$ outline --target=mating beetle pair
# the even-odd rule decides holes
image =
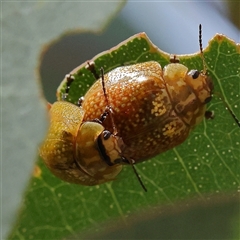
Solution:
[[[205,115],[206,105],[211,99],[213,84],[207,76],[205,66],[203,71],[190,70],[173,58],[171,63],[162,68],[159,63],[152,61],[117,68],[104,75],[102,69],[100,78],[90,88],[78,106],[72,104],[65,101],[59,101],[53,104],[50,111],[50,127],[47,137],[40,150],[40,154],[51,171],[57,176],[65,181],[85,185],[95,185],[115,179],[124,164],[131,164],[141,184],[145,188],[135,170],[134,165],[175,147],[185,141],[193,128],[201,122]],[[67,84],[66,93],[62,99],[66,99],[71,83],[74,79],[74,74],[66,77]],[[86,67],[96,76],[94,64],[90,64]],[[200,43],[201,55],[204,62],[200,36]]]

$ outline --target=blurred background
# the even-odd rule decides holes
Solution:
[[[199,51],[198,34],[198,25],[201,23],[203,27],[203,47],[206,47],[209,40],[217,33],[225,34],[236,42],[240,42],[240,1],[190,1],[184,2],[180,1],[154,2],[142,2],[128,1],[119,13],[101,33],[95,33],[87,32],[83,29],[81,34],[66,35],[60,40],[49,46],[45,49],[40,68],[40,72],[43,84],[44,92],[46,97],[49,102],[54,102],[56,99],[55,93],[57,88],[64,77],[68,73],[73,69],[87,60],[89,60],[99,53],[103,51],[107,50],[133,35],[140,32],[146,32],[151,41],[163,51],[174,54],[191,54]],[[98,9],[93,9],[92,15]]]

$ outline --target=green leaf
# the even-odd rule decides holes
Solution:
[[[2,218],[1,227],[1,233],[4,239],[7,233],[13,226],[13,224],[16,220],[16,213],[27,185],[32,175],[33,168],[37,157],[38,145],[44,137],[47,127],[47,120],[46,103],[41,96],[39,77],[36,70],[40,62],[38,62],[43,46],[51,41],[55,40],[66,31],[72,31],[78,29],[84,31],[99,32],[116,13],[119,8],[123,5],[120,1],[111,3],[102,1],[86,2],[81,1],[77,2],[69,1],[62,2],[46,1],[1,1],[1,61],[1,106],[1,139],[3,139],[1,147],[1,194],[3,192],[1,214]],[[26,225],[15,238],[23,238],[25,229],[30,230]],[[94,14],[90,14],[93,9],[99,9]],[[36,214],[35,218],[39,218]]]
[[[106,240],[117,239],[169,239],[173,240],[178,239],[188,239],[195,240],[202,239],[206,240],[219,239],[239,239],[239,218],[238,214],[240,209],[239,203],[239,199],[236,197],[227,198],[218,194],[218,195],[211,197],[211,201],[198,201],[195,199],[185,202],[175,203],[174,206],[159,206],[152,209],[145,209],[139,213],[133,214],[128,219],[128,226],[120,221],[116,221],[112,224],[107,223],[101,227],[105,230],[103,231],[95,233],[89,232],[70,239],[102,239]],[[237,217],[235,220],[233,216]]]
[[[215,120],[204,120],[192,133],[184,144],[152,159],[136,165],[138,171],[148,190],[145,194],[130,167],[125,166],[117,180],[106,184],[90,187],[81,186],[65,183],[51,175],[42,162],[38,162],[39,167],[36,175],[32,180],[26,193],[24,205],[17,225],[11,236],[11,239],[21,238],[46,239],[54,239],[66,236],[78,237],[78,233],[87,229],[93,231],[100,230],[104,222],[113,222],[116,217],[120,218],[128,227],[131,222],[127,219],[130,214],[154,205],[173,206],[181,200],[196,199],[203,201],[211,200],[211,196],[217,193],[229,195],[236,194],[240,183],[239,170],[239,147],[240,131],[231,115],[226,110],[223,102],[215,96],[208,109],[215,111]],[[220,92],[236,115],[240,118],[239,110],[240,54],[240,46],[223,35],[216,35],[210,42],[204,53],[209,74],[214,82],[216,92]],[[164,67],[169,61],[169,54],[163,52],[153,45],[145,34],[141,33],[134,36],[112,49],[97,56],[93,59],[98,70],[101,66],[107,72],[119,66],[152,60],[158,61]],[[75,75],[75,80],[72,84],[68,100],[75,103],[86,91],[95,80],[89,72],[85,70],[86,62],[73,71]],[[188,67],[201,70],[203,66],[199,54],[179,56],[181,62]],[[62,83],[58,90],[59,99],[65,88],[65,83]]]

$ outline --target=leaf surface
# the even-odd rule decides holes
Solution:
[[[128,216],[132,213],[156,205],[164,205],[174,206],[178,201],[196,198],[205,201],[210,200],[212,194],[219,194],[236,195],[240,181],[239,173],[239,147],[240,131],[234,120],[225,107],[222,101],[215,96],[207,108],[215,112],[215,120],[205,120],[196,128],[182,145],[152,159],[136,165],[138,171],[149,192],[144,193],[131,168],[126,165],[116,181],[97,186],[87,187],[65,183],[51,175],[42,162],[38,162],[40,174],[33,178],[26,193],[24,204],[18,223],[10,239],[18,237],[49,239],[67,236],[78,236],[77,233],[87,229],[93,231],[101,229],[101,223],[119,218],[128,225]],[[214,83],[215,92],[220,92],[239,119],[240,115],[239,107],[240,103],[239,95],[240,71],[240,46],[223,35],[216,35],[210,42],[204,53],[209,74]],[[96,69],[103,67],[106,73],[119,66],[152,60],[158,61],[164,67],[169,61],[169,54],[163,52],[153,45],[144,32],[134,36],[112,49],[99,55],[94,58]],[[72,83],[68,101],[76,103],[79,97],[84,95],[86,91],[95,80],[85,68],[85,63],[73,71],[78,73],[77,79]],[[179,56],[181,62],[191,69],[203,69],[202,61],[198,53],[189,55]],[[65,83],[63,82],[58,89],[60,99],[61,93],[65,91]]]

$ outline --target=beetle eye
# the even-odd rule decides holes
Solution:
[[[212,111],[206,111],[205,114],[205,118],[208,119],[213,119],[214,117],[214,112]]]
[[[106,130],[104,131],[103,132],[103,136],[104,140],[106,140],[111,136],[111,132],[110,132]]]
[[[212,96],[210,96],[206,98],[204,102],[206,104],[210,102],[212,98]]]
[[[197,79],[200,74],[201,73],[197,70],[191,70],[189,73],[189,75],[191,75],[193,79]]]

